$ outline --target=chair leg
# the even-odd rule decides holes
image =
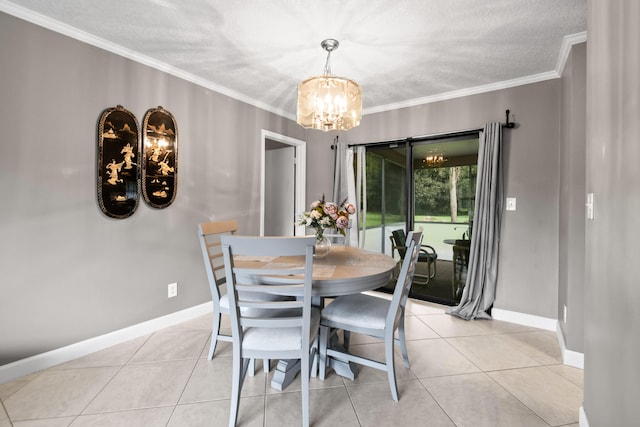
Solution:
[[[255,376],[255,359],[250,359],[248,363],[247,371],[248,375],[252,377]]]
[[[327,349],[329,337],[329,327],[325,326],[320,326],[319,348],[319,372],[318,376],[320,380],[324,380],[326,376],[327,358]]]
[[[393,334],[385,339],[385,350],[386,368],[393,401],[399,401],[396,379],[395,375],[394,354],[394,343]]]
[[[244,366],[248,367],[248,365],[244,363],[241,357],[240,351],[235,351],[235,348],[232,357],[232,387],[230,405],[229,427],[235,427],[237,420],[239,408],[240,393],[242,387]]]
[[[318,375],[319,360],[320,356],[319,354],[320,348],[320,334],[318,333],[314,339],[312,346],[312,356],[310,360],[311,365],[310,368],[310,377],[317,377]]]
[[[263,371],[264,373],[268,373],[270,370],[270,359],[263,359]]]
[[[429,273],[430,271],[429,277],[430,279],[435,277],[436,274],[437,260],[436,260],[432,262],[429,262]],[[431,274],[431,270],[433,270],[432,272]],[[430,267],[434,266],[433,267],[433,268]]]
[[[346,352],[349,348],[350,342],[350,331],[344,330],[343,331],[343,339],[344,337],[343,344],[344,342],[343,346]]]
[[[302,413],[302,423],[303,427],[309,427],[309,422],[310,418],[309,411],[309,393],[310,371],[310,356],[308,352],[303,352],[301,359],[301,373]]]
[[[220,331],[221,315],[220,313],[214,313],[213,318],[210,351],[209,349],[208,360],[212,360],[217,345],[219,332]]]
[[[403,358],[404,364],[406,368],[410,368],[410,365],[406,343],[405,328],[405,317],[403,312],[402,314],[398,328],[399,340]]]

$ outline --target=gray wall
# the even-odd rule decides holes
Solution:
[[[595,197],[595,219],[586,222],[585,351],[585,384],[584,407],[590,427],[639,425],[640,413],[638,406],[638,386],[640,382],[639,356],[640,352],[640,287],[638,281],[640,270],[638,239],[639,234],[638,217],[640,210],[640,145],[638,141],[640,133],[640,26],[640,3],[635,0],[589,1],[588,20],[587,81],[587,192],[593,192]]]
[[[485,122],[504,121],[504,110],[510,109],[519,125],[516,129],[504,129],[504,149],[506,196],[517,198],[517,212],[505,212],[503,219],[497,295],[495,307],[557,320],[558,288],[558,222],[560,122],[560,79],[557,79],[518,87],[365,116],[360,126],[340,136],[340,140],[355,143],[372,142],[483,127]]]
[[[573,46],[562,75],[561,123],[560,176],[559,218],[559,289],[558,312],[559,325],[565,339],[565,344],[568,349],[583,353],[584,329],[583,325],[584,319],[585,220],[586,118],[586,42]],[[567,321],[564,323],[564,306],[567,306]]]
[[[19,359],[200,304],[210,299],[194,229],[199,221],[238,218],[242,232],[259,233],[259,184],[260,128],[307,141],[307,203],[332,192],[333,133],[303,130],[293,122],[101,50],[0,13],[0,75],[2,146],[0,161],[0,189],[4,199],[0,235],[0,364]],[[486,121],[504,121],[504,110],[509,107],[520,127],[505,131],[506,195],[518,198],[518,210],[504,215],[496,307],[555,319],[558,315],[559,158],[561,135],[561,80],[557,79],[493,92],[365,116],[359,128],[339,133],[341,142],[362,143],[481,127]],[[146,110],[161,104],[177,118],[179,134],[179,187],[175,203],[165,210],[154,210],[141,203],[136,213],[126,220],[112,220],[101,214],[96,204],[95,175],[96,123],[103,109],[121,104],[141,118]],[[165,287],[176,280],[179,284],[179,297],[167,300]]]
[[[0,365],[149,320],[211,300],[196,234],[197,223],[211,220],[237,218],[241,232],[259,233],[260,129],[264,129],[304,140],[304,130],[290,121],[118,56],[0,13],[0,126],[1,130],[0,179],[1,206],[0,220]],[[163,211],[147,207],[142,200],[134,215],[121,221],[104,217],[96,203],[96,125],[102,111],[120,103],[141,119],[147,109],[162,105],[176,117],[179,136],[179,180],[176,201]],[[179,297],[167,300],[167,283],[179,282]]]

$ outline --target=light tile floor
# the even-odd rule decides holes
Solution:
[[[344,379],[331,372],[325,381],[312,378],[310,396],[311,426],[440,426],[473,427],[578,426],[578,414],[583,395],[582,370],[563,365],[555,333],[493,320],[466,321],[444,314],[447,307],[410,300],[406,320],[411,369],[406,369],[398,356],[396,367],[400,397],[399,403],[392,401],[385,372],[362,366],[355,381]],[[209,315],[113,347],[0,386],[0,427],[133,426],[226,426],[228,421],[231,372],[231,343],[220,342],[213,361],[206,360],[209,344],[211,319]],[[300,378],[281,393],[269,386],[271,374],[263,374],[261,362],[257,362],[258,371],[254,377],[247,377],[242,393],[238,426],[298,426],[300,422]],[[383,346],[374,339],[353,334],[352,350],[362,355],[382,358]]]

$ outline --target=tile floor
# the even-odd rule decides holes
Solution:
[[[400,402],[392,402],[385,372],[362,367],[355,381],[346,380],[332,372],[325,381],[312,378],[310,396],[311,426],[444,426],[471,427],[578,426],[578,414],[583,394],[583,370],[563,366],[555,333],[498,321],[465,321],[445,314],[446,307],[417,301],[409,301],[407,317],[407,333],[411,369],[406,369],[398,356],[397,369]],[[226,426],[228,421],[231,370],[230,343],[220,342],[213,362],[206,359],[210,335],[210,316],[202,317],[113,347],[0,386],[0,427],[127,426]],[[254,377],[247,377],[242,394],[238,426],[299,426],[300,420],[299,378],[282,393],[269,386],[271,374],[262,373],[261,362],[256,362],[260,369]],[[382,356],[384,348],[372,338],[353,335],[352,350],[362,355]]]

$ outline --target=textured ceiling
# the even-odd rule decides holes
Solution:
[[[341,47],[331,55],[331,69],[334,74],[356,80],[362,85],[365,113],[416,104],[458,93],[478,91],[557,76],[564,37],[586,32],[587,0],[331,0],[317,1],[295,0],[17,0],[0,0],[1,10],[167,71],[250,103],[290,117],[295,116],[297,85],[302,79],[322,73],[326,56],[319,43],[325,38],[337,38]]]

